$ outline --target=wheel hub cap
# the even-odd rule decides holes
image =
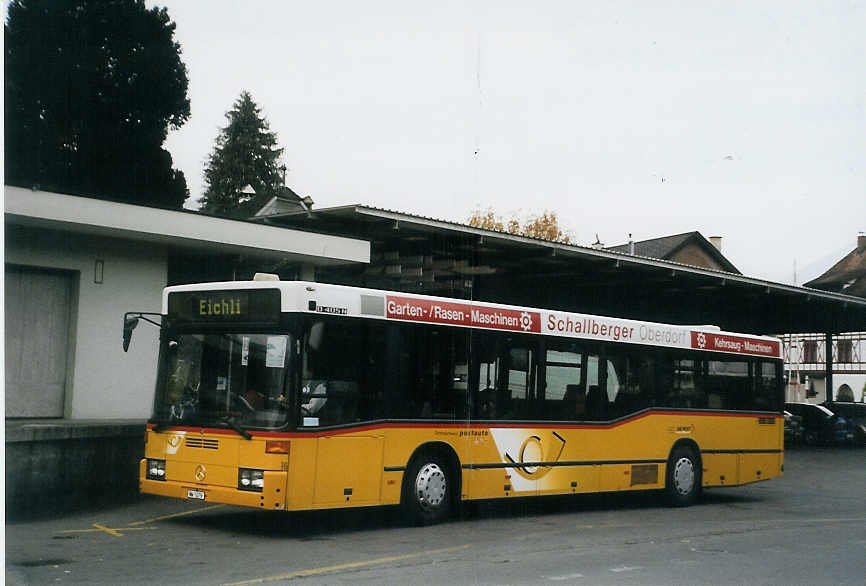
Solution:
[[[693,464],[689,458],[681,458],[675,463],[673,477],[675,488],[679,494],[686,495],[693,490],[695,482],[695,472]]]
[[[432,463],[428,463],[421,468],[416,478],[415,485],[415,490],[420,506],[426,510],[433,509],[441,505],[446,495],[446,486],[445,475],[441,468],[436,464]]]

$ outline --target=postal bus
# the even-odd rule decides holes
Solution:
[[[713,326],[682,326],[308,282],[255,281],[171,286],[163,294],[158,375],[152,416],[147,424],[145,457],[140,461],[140,488],[143,493],[274,510],[301,510],[400,504],[412,520],[425,524],[445,518],[461,501],[613,491],[660,490],[676,505],[690,505],[705,487],[736,486],[777,477],[783,473],[782,364],[779,339],[724,332]],[[125,315],[124,342],[127,347],[132,329],[144,313]]]

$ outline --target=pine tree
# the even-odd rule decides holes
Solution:
[[[279,161],[284,149],[277,147],[277,135],[270,131],[268,123],[248,92],[243,91],[230,110],[225,115],[229,124],[221,129],[207,163],[205,170],[206,189],[203,197],[201,210],[212,214],[236,217],[249,217],[271,197],[279,193],[282,183]],[[255,192],[255,196],[241,192],[248,184]]]

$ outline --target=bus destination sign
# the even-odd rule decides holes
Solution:
[[[254,290],[176,292],[169,293],[168,306],[169,317],[177,323],[211,324],[218,323],[278,323],[280,312],[280,292],[276,289],[258,289]]]

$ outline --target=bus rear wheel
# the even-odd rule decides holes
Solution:
[[[701,465],[698,457],[692,447],[680,445],[674,448],[671,453],[667,465],[665,493],[671,505],[681,507],[693,504],[699,496],[701,488]]]
[[[401,504],[408,521],[414,524],[423,525],[438,523],[446,518],[451,510],[452,500],[453,482],[449,468],[444,460],[436,454],[424,453],[414,459],[408,470],[404,479]]]

